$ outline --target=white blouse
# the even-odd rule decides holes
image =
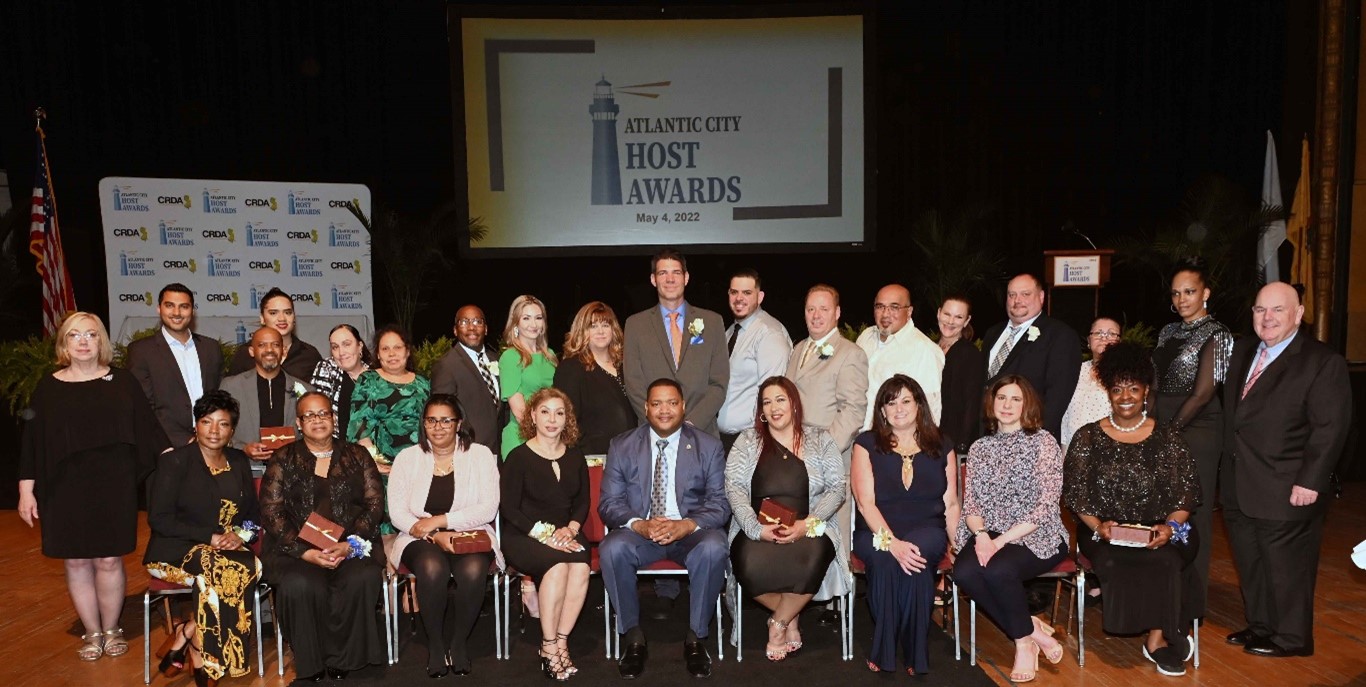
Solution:
[[[1062,420],[1060,439],[1064,455],[1073,435],[1083,426],[1099,420],[1109,415],[1111,411],[1111,405],[1107,393],[1093,372],[1093,361],[1088,360],[1081,364],[1078,384]]]

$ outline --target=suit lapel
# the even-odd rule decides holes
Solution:
[[[1292,357],[1298,354],[1302,346],[1301,334],[1297,334],[1295,338],[1273,361],[1266,365],[1256,382],[1248,391],[1247,396],[1244,400],[1255,400],[1265,393],[1269,393],[1279,379],[1293,363]],[[1248,361],[1255,361],[1259,345],[1252,347],[1253,352]],[[1239,387],[1245,384],[1247,371],[1244,370]]]
[[[686,430],[686,425],[680,428],[675,466],[673,477],[673,485],[676,500],[680,513],[680,517],[686,517],[686,513],[683,498],[688,480],[683,479],[685,474],[690,476],[698,467],[697,449],[692,433]]]
[[[1001,367],[1001,373],[1009,369],[1026,348],[1034,342],[1030,342],[1028,327],[1024,331],[1019,333],[1019,339],[1013,346],[1007,358],[1003,363]],[[1042,334],[1043,328],[1039,326],[1043,319],[1040,315],[1029,327],[1039,327]],[[1003,328],[1003,334],[1009,330]]]
[[[488,386],[485,382],[482,374],[477,365],[467,352],[463,344],[456,342],[455,345],[458,349],[456,353],[461,365],[479,382],[479,387],[483,389],[485,393],[488,393]],[[486,357],[489,357],[489,348],[485,346],[483,352]]]
[[[690,306],[685,300],[680,310],[680,320],[679,324],[681,331],[681,343],[678,369],[680,370],[692,346],[691,341],[692,336],[689,332],[689,316]]]
[[[160,365],[175,372],[174,376],[176,387],[188,401],[189,394],[187,385],[180,371],[179,365],[163,333],[160,329],[153,336],[156,355],[161,358]]]
[[[207,344],[217,346],[217,342],[206,337],[196,334],[192,334],[200,367],[201,375],[201,384],[206,392],[209,390],[207,380],[213,378],[216,371],[211,369],[210,361],[207,359],[204,346]]]

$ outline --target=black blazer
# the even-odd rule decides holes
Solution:
[[[210,543],[212,536],[224,532],[218,521],[221,505],[215,480],[204,461],[200,447],[197,443],[182,446],[159,457],[157,468],[150,481],[147,517],[151,535],[144,558],[144,563],[157,562],[179,564],[190,546]],[[249,459],[241,450],[228,447],[224,450],[234,482],[233,499],[238,503],[238,512],[233,521],[237,526],[248,519],[259,523],[259,510]]]
[[[983,353],[976,348],[974,342],[961,339],[952,345],[946,354],[941,387],[942,408],[941,413],[941,430],[951,438],[959,456],[966,456],[967,448],[978,438],[983,406],[983,387],[986,370]]]
[[[467,428],[473,432],[474,441],[487,447],[496,455],[500,455],[501,428],[504,423],[500,421],[503,402],[489,394],[488,387],[478,369],[461,343],[456,342],[449,351],[434,363],[431,375],[431,392],[453,394],[459,399]],[[491,364],[498,360],[498,351],[485,345],[484,352]]]
[[[1039,328],[1039,336],[1031,342],[1027,331],[1019,338],[996,377],[990,377],[991,351],[1006,328],[1008,321],[994,324],[983,337],[984,368],[987,377],[984,389],[989,387],[998,377],[1008,374],[1017,374],[1027,379],[1043,399],[1044,428],[1052,433],[1056,439],[1060,436],[1061,422],[1078,382],[1081,361],[1080,340],[1076,332],[1065,323],[1041,314],[1031,326]]]
[[[1250,517],[1279,520],[1301,520],[1318,516],[1326,506],[1330,476],[1345,445],[1352,419],[1352,396],[1345,358],[1301,330],[1274,361],[1267,365],[1245,398],[1240,398],[1244,382],[1254,364],[1260,340],[1256,337],[1242,337],[1235,344],[1224,389],[1225,424],[1223,500]],[[1298,507],[1289,504],[1291,487],[1296,485],[1319,492],[1319,498],[1312,506]]]
[[[173,446],[182,446],[190,442],[193,436],[194,425],[191,401],[184,379],[162,331],[158,331],[151,336],[130,343],[127,348],[127,368],[140,384],[162,428]],[[192,334],[199,359],[203,389],[205,393],[218,388],[222,378],[223,360],[221,347],[217,340],[198,334]]]
[[[595,364],[591,371],[585,370],[581,360],[565,358],[556,369],[554,377],[554,387],[564,392],[573,405],[581,437],[576,447],[586,455],[606,454],[611,438],[637,427],[637,418],[623,387],[606,370]]]

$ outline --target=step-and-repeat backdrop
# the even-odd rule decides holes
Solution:
[[[327,355],[326,330],[335,322],[350,322],[368,334],[373,320],[372,278],[369,234],[344,204],[351,200],[369,217],[372,210],[369,188],[359,184],[342,184],[108,177],[99,182],[108,284],[111,337],[125,342],[132,333],[157,322],[156,295],[166,283],[181,282],[196,293],[196,332],[227,342],[244,342],[259,325],[260,297],[275,286],[293,296],[300,336]]]

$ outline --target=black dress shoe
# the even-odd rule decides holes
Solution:
[[[621,657],[618,662],[618,669],[621,677],[627,679],[634,679],[643,673],[648,655],[648,649],[646,644],[638,642],[632,642],[626,646]]]
[[[828,627],[840,624],[840,614],[838,610],[834,609],[829,609],[822,612],[819,616],[817,622],[818,626]]]
[[[1285,649],[1276,644],[1269,638],[1262,638],[1258,637],[1244,646],[1244,652],[1254,655],[1272,657],[1305,657],[1313,655],[1313,650],[1308,648],[1292,649]]]
[[[667,620],[671,617],[676,602],[676,598],[658,597],[656,601],[652,606],[649,613],[649,617],[654,620]]]
[[[332,680],[337,681],[345,680],[349,674],[349,671],[341,669],[331,668],[330,667],[326,669],[327,676]]]
[[[326,674],[324,671],[319,671],[318,673],[307,676],[298,676],[292,684],[296,684],[303,685],[301,684],[321,682],[324,678]]]
[[[1259,638],[1250,628],[1245,628],[1229,634],[1226,638],[1226,642],[1233,645],[1244,646]]]
[[[712,662],[706,648],[704,640],[684,642],[684,658],[688,672],[694,677],[702,678],[710,677]]]

